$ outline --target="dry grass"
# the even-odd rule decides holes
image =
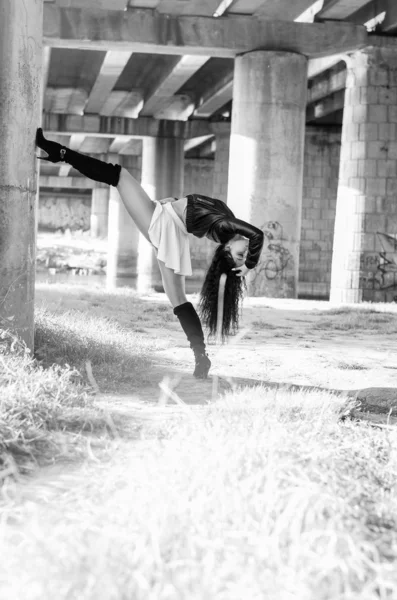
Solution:
[[[39,286],[46,294],[40,302],[40,288],[38,305],[36,310],[35,355],[45,366],[55,363],[63,365],[68,364],[79,370],[84,376],[86,362],[91,361],[93,373],[102,392],[128,389],[131,393],[145,383],[154,352],[167,346],[166,336],[154,338],[145,335],[145,329],[139,326],[156,327],[159,333],[166,322],[175,318],[170,307],[163,304],[151,305],[141,300],[138,294],[130,290],[122,290],[115,292],[100,290],[89,291],[70,286],[45,286]]]
[[[378,309],[343,307],[326,311],[318,311],[317,315],[324,318],[317,320],[311,326],[317,330],[331,330],[339,332],[350,332],[354,331],[374,334],[378,333],[393,334],[397,332],[397,314],[393,313],[387,313]]]
[[[351,361],[339,361],[336,366],[340,369],[351,370],[366,370],[370,368],[370,367],[362,363]]]
[[[202,407],[195,411],[154,423],[148,440],[133,448],[122,445],[110,464],[87,467],[73,482],[58,480],[58,491],[43,509],[37,489],[37,503],[20,504],[9,523],[3,519],[0,590],[8,598],[30,600],[80,598],[86,600],[153,599],[239,600],[244,598],[278,600],[391,599],[397,594],[397,572],[393,565],[397,551],[396,525],[397,437],[395,431],[385,431],[351,423],[339,424],[340,399],[329,395],[278,394],[259,388],[235,392],[214,407]]]
[[[30,355],[25,346],[6,330],[0,329],[0,386],[1,392],[0,415],[0,483],[9,476],[18,477],[20,473],[30,472],[38,465],[48,464],[57,461],[68,461],[86,458],[89,453],[85,434],[89,433],[95,436],[93,443],[104,447],[108,434],[114,426],[103,412],[94,406],[92,399],[78,371],[68,366],[62,367],[55,365],[43,369]]]

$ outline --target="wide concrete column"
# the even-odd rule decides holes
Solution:
[[[92,191],[91,215],[90,220],[90,232],[92,237],[99,238],[106,238],[108,231],[108,222],[109,200],[109,187],[98,184]]]
[[[117,189],[113,186],[109,186],[108,236],[108,246],[106,279],[107,287],[112,288],[120,285],[123,279],[137,277],[138,244],[139,240],[139,230],[124,206]],[[110,154],[106,158],[107,162],[122,164],[122,157],[117,154]],[[137,176],[133,169],[129,168],[133,177]]]
[[[229,170],[228,203],[236,216],[253,224],[265,232],[265,242],[259,265],[249,277],[249,294],[255,296],[294,298],[297,294],[301,216],[307,74],[307,59],[302,55],[278,51],[255,51],[236,58],[235,65]]]
[[[330,299],[334,302],[392,301],[397,299],[397,266],[396,255],[397,233],[397,39],[372,37],[371,46],[346,56],[347,74],[338,189],[332,266]]]
[[[174,197],[178,198],[183,196],[184,154],[184,139],[175,137],[144,137],[142,151],[142,167],[141,184],[152,200],[157,200],[168,197]],[[144,237],[140,234],[138,268],[139,272],[138,285],[139,291],[144,291],[153,287],[162,288],[161,277],[157,261],[151,245]]]
[[[37,164],[35,142],[35,132],[40,123],[43,4],[42,0],[14,0],[0,2],[0,138],[1,142],[0,163],[0,327],[13,329],[33,350],[34,329],[35,237],[35,215],[37,184]]]
[[[229,122],[215,122],[211,124],[211,130],[215,133],[216,147],[214,165],[213,188],[213,197],[218,198],[226,202],[227,201],[228,185],[229,158],[230,150],[230,141],[231,127]]]

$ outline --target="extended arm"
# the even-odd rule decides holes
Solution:
[[[249,239],[249,243],[248,252],[245,264],[248,269],[252,269],[257,265],[262,250],[264,239],[264,235],[262,231],[256,227],[242,220],[235,218],[229,218],[221,221],[218,226],[221,233],[230,234],[234,235],[239,234]]]

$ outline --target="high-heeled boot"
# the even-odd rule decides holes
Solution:
[[[74,151],[58,143],[46,139],[41,128],[38,128],[36,135],[36,145],[47,153],[49,157],[38,157],[49,162],[55,163],[63,161],[71,165],[81,173],[89,178],[99,182],[106,183],[115,187],[118,185],[121,169],[121,165],[108,163]]]
[[[195,364],[194,377],[203,379],[207,378],[209,370],[211,366],[211,362],[206,352],[206,348],[204,340],[204,336],[199,316],[193,306],[189,301],[174,308],[174,313],[178,318],[193,351],[195,358]]]

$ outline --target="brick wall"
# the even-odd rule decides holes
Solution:
[[[305,143],[304,172],[302,204],[302,218],[298,293],[299,297],[327,298],[329,296],[331,272],[333,240],[339,167],[341,132],[339,127],[326,128],[312,127],[306,127]]]

